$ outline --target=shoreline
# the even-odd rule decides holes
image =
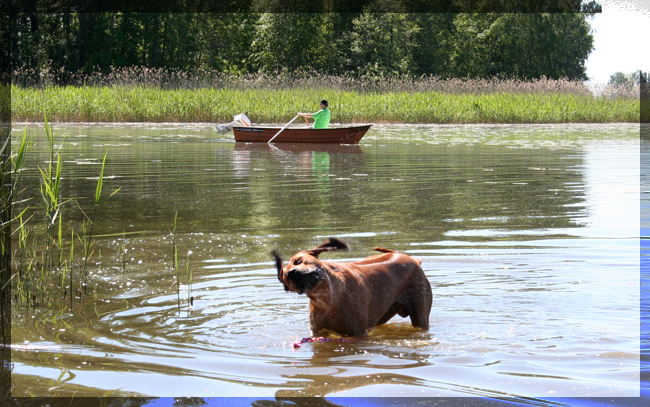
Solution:
[[[603,126],[610,125],[614,126],[619,125],[644,125],[645,123],[636,122],[632,121],[628,122],[618,121],[620,122],[590,122],[550,123],[410,123],[388,122],[363,122],[341,123],[329,123],[333,126],[352,126],[372,124],[374,127],[385,126],[438,126],[443,127],[464,126],[468,127],[473,126],[537,126]],[[83,121],[57,121],[48,119],[49,125],[74,126],[98,125],[119,126],[150,126],[154,127],[171,126],[169,127],[199,126],[212,127],[216,130],[216,126],[225,122],[220,123],[212,122],[175,122],[171,121],[163,122],[129,122]],[[11,125],[35,125],[44,126],[44,120],[36,121],[14,120],[12,118]],[[253,122],[253,126],[265,127],[282,126],[287,123],[278,122],[258,123]]]
[[[372,121],[341,123],[331,123],[331,125],[338,126],[352,126],[370,124],[374,126],[381,125],[430,126],[467,126],[478,125],[493,126],[506,125],[513,126],[518,125],[523,126],[544,125],[588,125],[645,124],[638,121],[595,121],[573,122],[452,122],[446,123],[424,122],[392,122]],[[53,124],[66,124],[64,125],[79,124],[116,125],[122,124],[127,125],[208,125],[213,126],[230,123],[227,121],[218,122],[198,121],[85,121],[81,120],[77,121],[61,121],[48,119],[48,123]],[[11,124],[44,124],[44,120],[20,120],[12,118]],[[287,122],[267,122],[261,123],[253,122],[253,125],[262,127],[283,126]]]

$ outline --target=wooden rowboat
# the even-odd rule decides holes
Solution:
[[[340,127],[335,127],[324,129],[310,129],[306,127],[285,128],[273,141],[273,143],[318,143],[351,144],[357,144],[372,125],[364,125],[362,126]],[[258,127],[234,127],[233,130],[236,142],[267,142],[279,132],[282,128]]]

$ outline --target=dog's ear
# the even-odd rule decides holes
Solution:
[[[289,289],[281,278],[281,273],[283,266],[283,262],[281,258],[278,253],[277,249],[273,248],[270,253],[274,258],[276,263],[277,273],[278,280],[283,284],[285,291],[289,291]]]
[[[329,238],[316,248],[306,251],[315,257],[318,257],[319,254],[326,251],[341,250],[348,250],[349,246],[343,241],[337,238]]]
[[[279,276],[281,271],[283,267],[283,262],[281,258],[278,253],[277,249],[275,248],[271,250],[270,254],[274,257],[276,264],[277,271]]]

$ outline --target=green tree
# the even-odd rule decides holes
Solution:
[[[450,47],[453,45],[451,40],[454,27],[454,22],[455,14],[436,14],[423,13],[415,15],[415,20],[419,28],[418,32],[415,35],[415,45],[413,49],[413,57],[414,65],[413,70],[416,75],[436,75],[442,77],[447,77],[452,76],[450,61]]]
[[[186,70],[193,68],[198,68],[203,59],[206,46],[206,23],[208,16],[207,14],[165,14],[163,22],[161,36],[161,50],[162,62],[161,66]]]
[[[643,83],[648,83],[648,78],[649,74],[641,70],[637,70],[637,71],[627,74],[619,71],[610,76],[608,83],[608,85],[612,85],[614,86],[621,85],[638,86]]]
[[[251,48],[259,15],[247,13],[234,13],[230,14],[212,14],[208,16],[205,25],[201,27],[203,38],[204,56],[201,62],[201,66],[223,72],[238,74],[250,72],[253,54]]]
[[[455,31],[450,49],[451,71],[452,76],[517,78],[515,79],[532,79],[544,76],[555,79],[565,77],[569,79],[586,79],[585,61],[593,48],[593,39],[585,14],[458,14],[454,20]]]
[[[412,15],[401,13],[364,13],[356,18],[353,22],[353,30],[350,37],[350,44],[353,64],[357,73],[361,76],[381,76],[412,75],[417,71],[414,62],[414,55],[416,48],[416,38],[419,28]]]
[[[265,13],[259,18],[256,29],[255,38],[252,43],[253,61],[252,68],[264,72],[276,72],[282,70],[293,72],[304,70],[317,70],[325,64],[328,54],[329,45],[322,40],[323,30],[323,15],[316,13]]]
[[[321,64],[319,71],[330,74],[339,75],[348,74],[355,71],[355,67],[351,43],[355,19],[362,15],[359,13],[328,13],[322,15],[322,27],[320,33],[321,40],[325,46],[322,53]]]
[[[189,69],[197,67],[201,60],[206,45],[201,42],[205,39],[201,28],[205,26],[207,15],[199,14],[158,14],[142,13],[134,14],[114,13],[94,14],[88,25],[89,29],[83,67],[84,71],[91,72],[98,68],[104,70],[111,66],[119,67],[138,66]]]
[[[635,86],[638,86],[642,84],[647,84],[649,75],[647,72],[643,72],[642,70],[637,70],[630,75],[632,80]]]
[[[12,69],[22,68],[27,69],[38,69],[45,63],[46,59],[44,54],[41,49],[40,44],[42,35],[39,29],[40,17],[36,14],[22,13],[16,15],[12,23],[12,31],[11,35],[12,41]]]
[[[556,6],[574,12],[565,14],[515,13],[439,14],[401,12],[410,9],[426,10],[430,3],[423,0],[362,0],[346,3],[341,0],[317,0],[304,9],[321,12],[256,14],[252,13],[217,14],[85,13],[20,13],[12,15],[12,67],[32,70],[35,78],[44,70],[88,73],[109,68],[138,66],[192,70],[204,68],[230,73],[315,71],[325,73],[370,76],[434,74],[444,77],[494,77],[528,79],[540,77],[586,79],[584,64],[594,45],[587,20],[599,5],[572,0],[562,3],[547,1],[542,8],[533,7],[526,11],[553,10]],[[293,10],[299,8],[299,1],[249,0],[251,7]],[[474,0],[467,4],[479,10],[492,4],[487,0]],[[364,13],[340,13],[322,12],[345,7],[352,11],[363,7]],[[517,9],[522,3],[505,1],[497,4]],[[452,2],[449,10],[458,10],[460,2]]]
[[[616,86],[621,85],[631,85],[634,83],[632,78],[628,75],[624,73],[619,71],[610,76],[608,83],[608,85]]]

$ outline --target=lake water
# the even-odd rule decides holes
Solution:
[[[639,125],[517,125],[425,126],[375,125],[357,146],[239,144],[204,124],[54,124],[55,140],[63,159],[62,197],[78,199],[63,206],[64,230],[81,229],[81,208],[90,214],[95,187],[104,153],[108,151],[103,201],[98,211],[88,290],[73,300],[73,311],[13,304],[12,335],[12,395],[200,397],[228,396],[269,397],[324,396],[335,404],[338,397],[516,397],[531,403],[552,397],[637,397],[640,391],[639,324]],[[276,246],[286,260],[295,252],[314,247],[331,235],[348,241],[351,251],[322,254],[323,259],[357,260],[372,255],[376,245],[420,257],[434,294],[429,331],[416,330],[399,315],[358,342],[307,343],[295,350],[291,343],[310,335],[307,297],[284,291],[268,252]],[[39,166],[44,167],[50,156],[42,125],[26,125],[33,142],[22,181],[23,197],[38,196]],[[32,236],[42,234],[40,200],[34,199]],[[172,265],[172,231],[176,212],[179,279]],[[18,141],[24,125],[14,124],[14,144]]]

